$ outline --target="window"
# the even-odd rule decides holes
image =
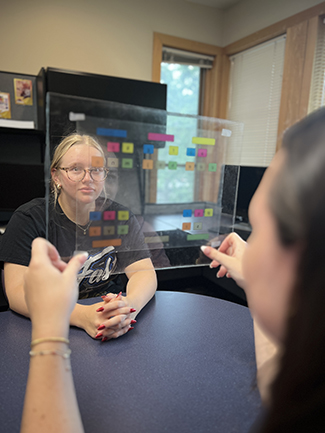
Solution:
[[[282,83],[285,47],[285,35],[237,54],[231,57],[228,113],[228,119],[244,123],[244,131],[242,151],[240,161],[242,166],[268,166],[275,154]],[[230,147],[226,163],[231,164],[235,156]]]
[[[169,48],[163,47],[163,61],[161,64],[161,83],[167,84],[167,111],[175,113],[198,115],[201,111],[201,98],[204,81],[205,70],[212,67],[213,57]],[[182,203],[194,201],[194,195],[195,173],[191,171],[184,171],[180,179],[179,174],[180,170],[175,173],[165,170],[159,170],[157,181],[157,203]],[[185,166],[186,158],[185,150],[188,145],[185,141],[179,140],[184,149],[180,149],[179,156],[175,157],[168,155],[168,148],[158,149],[158,160],[170,160],[177,158],[177,163]],[[192,129],[195,137],[196,125],[196,119],[184,118],[184,123],[183,127],[185,130]],[[172,131],[174,125],[167,123],[167,130]]]
[[[324,18],[318,27],[318,31],[316,47],[314,60],[312,80],[311,87],[309,103],[308,112],[311,112],[325,105],[325,20]]]

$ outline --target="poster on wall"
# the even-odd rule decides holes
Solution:
[[[11,119],[10,99],[10,97],[9,93],[1,92],[0,93],[0,118]]]
[[[23,105],[33,105],[32,90],[32,82],[31,80],[23,79],[14,79],[15,102],[16,104]]]

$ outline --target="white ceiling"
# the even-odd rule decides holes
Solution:
[[[242,0],[185,0],[187,1],[198,4],[213,7],[220,9],[226,9],[235,4],[241,1]]]

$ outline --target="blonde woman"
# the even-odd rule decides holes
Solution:
[[[105,158],[101,147],[92,136],[73,134],[64,139],[56,148],[51,166],[52,185],[48,229],[48,239],[57,249],[62,258],[66,260],[73,256],[77,240],[78,250],[88,251],[89,256],[78,276],[80,298],[102,296],[103,301],[92,305],[76,305],[70,317],[70,324],[83,328],[91,337],[103,340],[120,337],[134,327],[135,317],[153,296],[157,286],[156,275],[137,220],[125,207],[105,197],[105,181],[108,171],[105,165]],[[30,316],[23,294],[23,277],[30,260],[31,245],[34,238],[46,236],[46,206],[44,197],[27,203],[16,210],[9,223],[1,243],[0,260],[4,266],[5,286],[10,308],[23,315]],[[108,246],[102,249],[93,249],[91,239],[88,235],[93,222],[90,218],[90,212],[99,211],[117,212],[121,210],[129,213],[129,219],[121,223],[128,225],[128,233],[123,236],[122,244],[116,247]],[[128,279],[125,296],[109,293],[109,283],[113,272],[125,272]]]

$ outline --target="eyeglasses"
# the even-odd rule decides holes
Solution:
[[[75,167],[69,167],[65,168],[63,167],[59,167],[57,168],[66,172],[69,179],[74,182],[82,181],[85,177],[87,172],[89,172],[91,179],[96,182],[100,182],[106,179],[109,170],[103,167],[94,168],[86,169],[77,166]]]

